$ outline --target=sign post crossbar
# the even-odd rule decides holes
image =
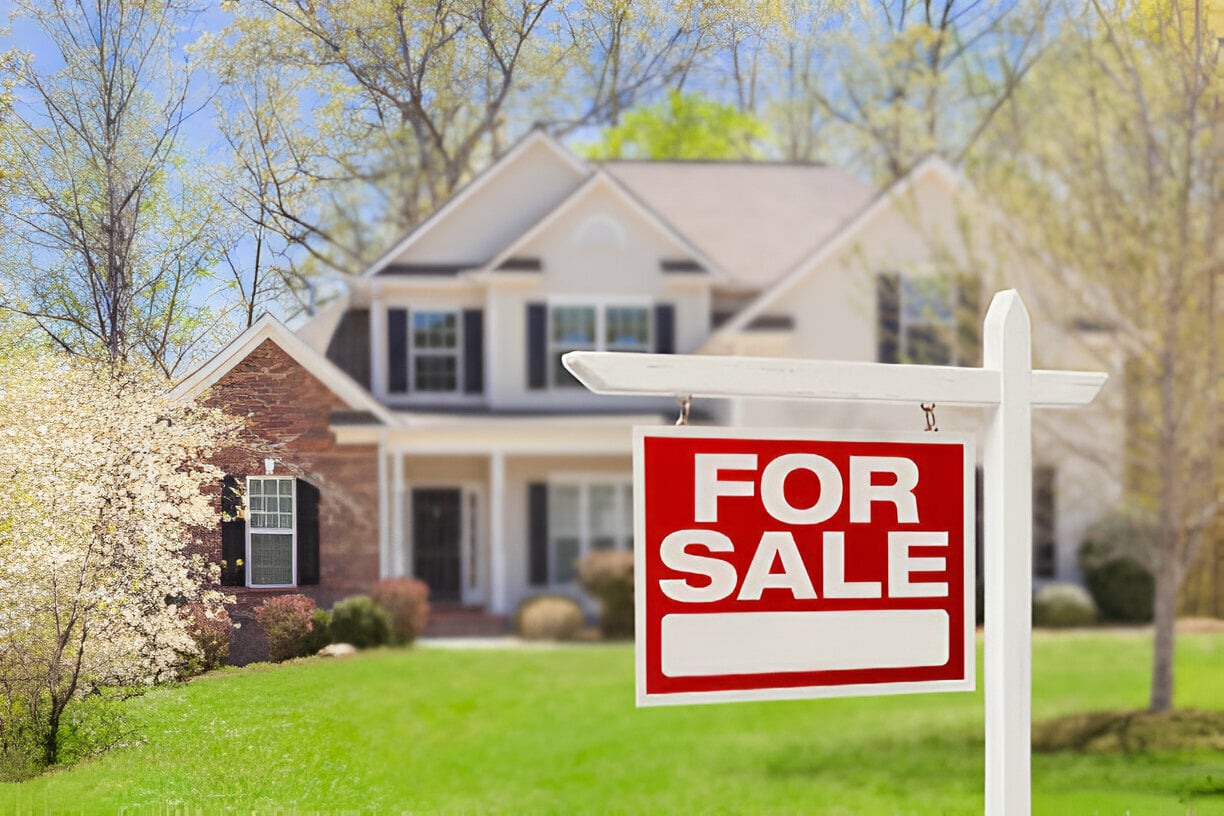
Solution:
[[[563,357],[564,366],[594,393],[718,397],[743,397],[910,403],[930,400],[942,405],[967,405],[991,408],[983,449],[985,608],[984,678],[986,706],[986,813],[993,816],[1031,813],[1031,531],[1032,407],[1079,407],[1093,401],[1109,375],[1102,372],[1032,370],[1031,363],[1031,327],[1028,313],[1017,292],[1008,290],[995,294],[984,321],[983,367],[973,368],[767,358],[592,352],[570,352]],[[1026,580],[1007,580],[1007,576],[1029,576]]]

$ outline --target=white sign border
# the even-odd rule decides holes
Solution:
[[[686,425],[682,426],[635,426],[633,430],[633,462],[636,706],[641,707],[810,699],[967,691],[976,690],[976,624],[975,471],[976,459],[975,440],[973,434],[952,432],[911,432],[868,430],[774,428],[742,428]],[[647,437],[687,437],[789,440],[809,442],[888,442],[930,444],[958,444],[962,446],[965,495],[963,519],[964,581],[963,663],[965,676],[957,679],[883,683],[666,693],[648,693],[646,689],[646,637],[645,614],[646,593],[645,476],[644,445]]]

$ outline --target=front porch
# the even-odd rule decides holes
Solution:
[[[513,613],[524,599],[540,593],[561,593],[576,597],[595,611],[576,583],[575,565],[594,548],[632,548],[631,440],[633,424],[660,424],[659,415],[497,417],[413,414],[408,428],[395,429],[383,440],[380,461],[380,572],[383,577],[412,576],[430,585],[430,603],[439,612],[427,635],[492,634],[499,622],[503,634]]]

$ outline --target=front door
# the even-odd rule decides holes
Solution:
[[[412,515],[414,575],[429,585],[431,601],[459,602],[461,589],[461,539],[462,491],[457,488],[417,488],[412,490]]]

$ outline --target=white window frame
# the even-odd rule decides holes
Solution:
[[[549,298],[547,302],[546,345],[546,378],[548,389],[564,392],[573,392],[581,388],[581,384],[572,379],[559,381],[554,361],[559,354],[574,350],[607,351],[611,350],[651,352],[656,341],[653,315],[654,300],[646,298],[622,297],[576,297]],[[628,308],[645,310],[647,334],[645,343],[639,348],[628,348],[624,346],[610,347],[607,341],[607,311],[616,308]],[[559,308],[591,308],[595,314],[593,343],[579,345],[557,342],[554,338],[554,311]]]
[[[250,475],[246,477],[246,489],[244,497],[244,510],[246,514],[245,571],[246,586],[253,588],[280,588],[297,586],[297,525],[298,503],[296,478],[289,476]],[[288,533],[290,536],[291,568],[292,582],[284,584],[255,584],[252,580],[252,535],[257,534],[271,534],[282,535]],[[287,481],[291,483],[292,515],[292,527],[287,530],[283,528],[256,528],[254,524],[254,515],[251,511],[249,501],[252,480],[282,482]]]
[[[577,562],[594,552],[591,507],[591,489],[595,487],[614,487],[615,505],[613,517],[628,527],[615,530],[613,551],[632,551],[634,528],[632,517],[632,501],[633,479],[631,475],[557,473],[549,475],[547,482],[549,494],[548,564],[548,586],[555,588],[574,588],[578,581],[557,581],[557,548],[555,542],[558,537],[554,528],[552,516],[555,506],[555,491],[560,488],[578,488],[578,545]]]
[[[425,399],[432,397],[451,397],[463,394],[464,372],[464,341],[463,310],[455,307],[445,308],[424,308],[416,309],[409,307],[407,320],[409,340],[408,359],[408,391],[394,396],[403,397],[419,396]],[[420,348],[415,341],[415,317],[422,314],[437,314],[452,315],[455,320],[455,345],[452,349]],[[416,387],[417,364],[419,355],[440,357],[445,356],[453,356],[455,360],[455,387],[449,390],[421,390]]]

